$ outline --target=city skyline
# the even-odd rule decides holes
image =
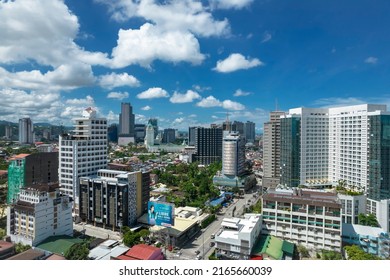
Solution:
[[[390,82],[387,78],[390,70],[387,66],[390,58],[386,51],[390,46],[388,35],[390,20],[387,16],[390,6],[387,1],[379,1],[373,6],[368,0],[318,3],[307,1],[296,3],[282,3],[274,1],[237,0],[179,1],[110,1],[106,0],[33,2],[21,0],[0,2],[0,16],[5,24],[0,34],[3,39],[0,43],[0,99],[2,103],[0,110],[0,120],[14,121],[29,116],[35,123],[48,122],[54,125],[72,125],[72,119],[81,115],[83,109],[92,106],[111,123],[118,123],[121,102],[132,103],[136,123],[146,124],[149,118],[157,118],[161,129],[176,128],[182,131],[192,127],[224,122],[228,111],[232,120],[256,122],[256,133],[261,132],[270,112],[276,109],[286,111],[290,108],[303,107],[331,107],[368,103],[390,105]]]

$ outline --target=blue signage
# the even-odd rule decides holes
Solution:
[[[166,203],[148,201],[148,224],[150,225],[154,225],[170,227],[174,225],[174,206],[175,205]]]

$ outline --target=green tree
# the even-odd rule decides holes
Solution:
[[[0,240],[1,240],[6,236],[6,232],[5,229],[0,228]]]
[[[366,215],[362,213],[361,212],[358,216],[358,223],[361,225],[369,226],[374,227],[379,227],[379,224],[376,218],[373,214],[368,214]]]
[[[333,251],[323,250],[322,249],[322,254],[321,259],[324,260],[342,260],[342,256],[341,253]]]
[[[15,252],[18,253],[16,254],[21,253],[30,249],[32,247],[29,245],[25,245],[21,243],[17,243],[15,247]]]
[[[309,258],[310,256],[309,252],[306,247],[305,247],[302,245],[298,245],[297,249],[298,249],[299,254],[301,258]]]
[[[66,251],[64,257],[68,260],[86,260],[88,259],[89,251],[89,243],[87,242],[81,242],[83,243],[79,243],[75,244],[68,249],[68,251]]]
[[[352,246],[345,246],[344,249],[347,254],[348,259],[351,260],[380,260],[382,259],[374,255],[364,252],[359,246],[355,245],[350,245]]]

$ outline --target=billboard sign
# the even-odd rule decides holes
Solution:
[[[148,204],[148,224],[151,225],[165,226],[168,227],[174,226],[174,206],[173,204],[157,202],[149,201]]]

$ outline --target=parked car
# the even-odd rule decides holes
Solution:
[[[213,234],[209,237],[212,239],[216,238],[215,237],[215,234]]]
[[[210,247],[214,247],[215,246],[215,242],[210,242]]]
[[[200,252],[201,251],[197,250],[196,249],[195,254],[199,254]]]

